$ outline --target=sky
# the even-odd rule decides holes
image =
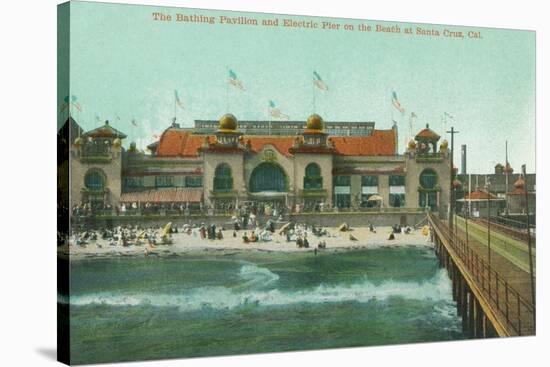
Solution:
[[[328,121],[375,121],[377,129],[389,129],[395,119],[399,130],[399,151],[403,152],[409,137],[409,116],[414,111],[413,135],[427,125],[450,141],[447,131],[452,125],[459,133],[455,135],[455,165],[460,164],[460,144],[468,145],[468,172],[473,173],[491,173],[496,163],[505,161],[505,143],[508,139],[510,165],[517,171],[526,163],[528,172],[535,172],[535,32],[528,31],[327,18],[200,10],[179,8],[72,2],[70,44],[70,94],[75,96],[80,109],[72,107],[72,115],[86,131],[107,121],[128,135],[125,145],[135,140],[142,149],[171,124],[174,114],[181,126],[192,127],[194,119],[216,119],[229,112],[241,120],[269,120],[268,104],[271,99],[292,120],[305,120],[314,111]],[[340,30],[294,28],[278,26],[219,24],[221,15],[229,17],[244,16],[255,20],[270,19],[323,22],[328,21],[340,25]],[[177,14],[215,16],[215,24],[174,21]],[[401,33],[358,31],[358,24],[392,26],[399,26]],[[439,30],[440,37],[403,34],[406,27]],[[246,90],[241,90],[228,84],[228,70],[233,70]],[[327,92],[313,86],[313,71],[317,71],[328,87]],[[172,22],[154,21],[153,11],[172,15]],[[405,110],[403,114],[393,107],[391,97],[394,90]],[[464,32],[465,38],[443,37],[443,29]],[[183,107],[174,106],[174,90],[178,91]],[[480,32],[482,38],[468,38],[468,31]],[[66,110],[58,116],[58,127],[67,117]],[[354,25],[354,30],[343,30],[343,24]],[[58,94],[59,106],[63,103],[63,94]],[[454,117],[444,121],[445,112]]]

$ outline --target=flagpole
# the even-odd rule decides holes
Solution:
[[[226,80],[226,109],[225,113],[229,113],[229,82]],[[226,78],[229,72],[229,69],[227,65],[226,68]]]
[[[313,105],[313,109],[312,113],[315,113],[316,111],[316,103],[315,96],[316,98],[315,91],[315,86],[313,82],[313,80],[311,84],[312,92]]]

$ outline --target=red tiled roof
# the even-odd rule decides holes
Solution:
[[[428,127],[426,127],[417,134],[415,138],[432,138],[439,139],[440,137],[440,136]]]
[[[374,156],[395,155],[395,131],[391,129],[389,130],[374,130],[372,134],[368,136],[335,136],[328,138],[333,145],[336,154],[348,156]],[[157,156],[162,157],[173,157],[177,156],[190,157],[196,157],[205,140],[205,136],[198,135],[194,135],[189,131],[177,129],[168,129],[161,136],[157,150]],[[244,144],[250,143],[250,148],[252,152],[257,153],[266,145],[271,145],[280,153],[286,156],[291,156],[293,147],[296,137],[290,136],[243,136],[241,140]],[[210,144],[209,149],[218,149],[212,144],[215,144],[215,137],[208,136]],[[322,152],[330,150],[330,146]]]
[[[295,138],[290,136],[245,136],[242,140],[246,143],[250,140],[251,149],[254,153],[258,153],[265,145],[271,145],[280,153],[286,156],[291,156],[289,149],[293,146]]]
[[[340,136],[334,136],[329,138],[338,154],[348,156],[386,156],[395,154],[396,135],[394,129],[388,130],[374,130],[370,136],[348,136],[344,137]]]
[[[464,200],[473,200],[471,201],[480,200],[488,200],[489,198],[492,200],[504,200],[496,196],[485,191],[477,190],[465,195]]]
[[[120,198],[120,202],[129,203],[138,202],[145,203],[149,202],[152,203],[175,202],[200,202],[202,198],[203,189],[177,188],[169,188],[171,189],[154,190],[135,192],[123,193]]]
[[[84,134],[85,136],[102,138],[117,137],[123,139],[127,137],[126,134],[123,133],[109,125],[108,121],[106,121],[104,125],[97,128],[89,131]]]
[[[160,139],[157,150],[157,155],[164,157],[182,156],[187,157],[195,157],[198,155],[198,151],[204,141],[204,137],[192,134],[188,131],[184,131],[176,129],[166,129],[163,133]]]

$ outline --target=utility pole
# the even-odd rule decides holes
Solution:
[[[453,225],[453,220],[452,216],[454,215],[454,189],[453,187],[454,177],[454,135],[460,132],[454,130],[454,127],[451,127],[451,130],[446,132],[451,134],[451,151],[450,156],[451,154],[450,165],[450,192],[449,215],[449,227],[452,233]]]
[[[510,167],[508,159],[508,142],[506,139],[506,150],[505,169],[505,185],[506,183],[505,193],[508,193],[509,191],[509,167]],[[508,200],[506,200],[506,205],[505,209],[506,215],[507,217],[509,213],[509,209]]]
[[[533,313],[533,324],[536,331],[536,288],[535,284],[533,264],[532,251],[532,244],[530,230],[529,208],[528,201],[528,193],[526,176],[525,174],[524,181],[525,199],[526,221],[527,226],[528,246],[529,265],[530,273],[530,279]]]
[[[487,232],[488,262],[488,284],[489,294],[490,296],[491,288],[491,202],[490,183],[486,181],[487,199],[488,206],[487,217]]]

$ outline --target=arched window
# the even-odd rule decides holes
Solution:
[[[436,188],[437,182],[437,175],[435,171],[431,169],[425,169],[420,175],[420,180],[419,178],[421,188],[428,190],[432,190]]]
[[[419,191],[419,207],[429,207],[433,210],[438,206],[437,191],[437,175],[433,169],[429,169],[429,168],[422,171],[419,178],[419,182],[420,186]]]
[[[214,184],[214,191],[225,192],[233,190],[233,182],[231,169],[229,165],[224,162],[216,167],[215,171]]]
[[[288,189],[287,178],[283,169],[277,164],[270,162],[263,162],[256,167],[252,172],[250,179],[249,190],[251,192],[286,192]]]
[[[86,188],[91,191],[100,191],[104,190],[105,186],[105,176],[101,171],[95,170],[90,170],[85,176],[85,180],[84,178]]]
[[[306,166],[304,180],[304,190],[315,190],[322,189],[322,183],[321,170],[318,164],[314,163],[310,163],[310,164]]]

